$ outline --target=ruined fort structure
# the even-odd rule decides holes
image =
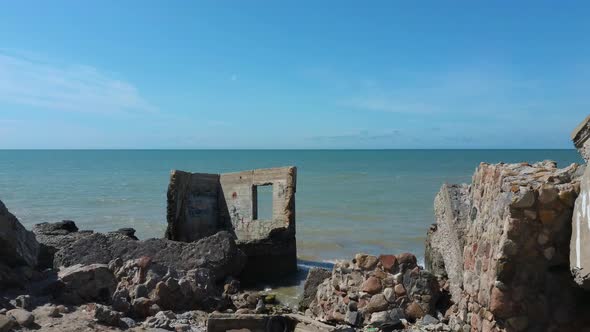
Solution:
[[[443,185],[435,200],[436,223],[428,233],[425,256],[427,268],[436,274],[447,274],[454,304],[447,313],[452,329],[478,331],[577,331],[588,325],[588,293],[577,284],[585,286],[590,267],[590,211],[589,180],[588,169],[581,165],[573,164],[561,169],[552,161],[532,164],[479,164],[470,185]],[[588,118],[572,134],[575,145],[585,159],[589,157],[586,139],[590,136]]]
[[[281,167],[283,168],[259,169],[234,173],[214,174],[191,173],[177,170],[172,172],[168,192],[167,223],[166,237],[171,240],[191,242],[210,236],[221,230],[227,230],[235,235],[238,246],[247,256],[246,266],[241,276],[242,281],[258,281],[275,278],[296,271],[295,213],[296,167]],[[272,186],[272,213],[269,219],[259,218],[258,203],[258,191],[265,186]]]

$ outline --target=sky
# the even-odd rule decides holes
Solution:
[[[0,149],[99,149],[122,148],[159,149],[294,149],[513,148],[572,148],[570,132],[590,111],[590,3],[586,1],[306,1],[97,1],[23,1],[5,1],[0,11]]]

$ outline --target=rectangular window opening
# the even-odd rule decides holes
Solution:
[[[272,220],[273,194],[273,184],[268,184],[264,185],[253,186],[253,220]]]

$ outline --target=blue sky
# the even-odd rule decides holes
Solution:
[[[571,148],[569,133],[590,112],[590,3],[582,1],[419,1],[13,1],[3,3],[0,12],[0,148]]]

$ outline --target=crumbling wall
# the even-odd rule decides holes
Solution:
[[[167,195],[167,217],[168,227],[166,231],[166,238],[178,241],[189,242],[193,242],[214,234],[220,230],[225,228],[219,219],[220,207],[219,197],[220,193],[219,174],[192,173],[176,170],[172,172]]]
[[[274,278],[296,270],[295,208],[296,174],[296,167],[277,168],[252,170],[234,173],[214,174],[191,173],[173,170],[168,190],[168,200],[167,215],[168,227],[166,233],[168,239],[187,242],[195,241],[213,234],[221,230],[227,230],[234,234],[238,246],[247,256],[248,260],[241,277],[242,282],[257,281]],[[272,217],[267,220],[257,219],[257,187],[272,185]]]
[[[481,164],[476,171],[464,202],[468,207],[459,211],[469,211],[468,218],[462,223],[454,223],[457,218],[439,218],[445,214],[437,214],[437,229],[429,234],[427,247],[440,252],[444,262],[462,260],[463,267],[460,289],[452,294],[455,303],[447,313],[453,328],[460,329],[470,326],[471,331],[546,331],[554,329],[573,331],[584,324],[584,293],[576,287],[569,273],[569,244],[571,233],[571,221],[574,203],[579,191],[578,165],[574,164],[559,170],[555,163],[550,161],[533,164]],[[440,247],[446,243],[436,240],[438,229],[450,229],[452,234],[460,234],[464,224],[462,257],[447,247]],[[447,211],[453,211],[457,199],[447,200]],[[446,265],[447,274],[454,275]]]
[[[261,240],[265,239],[278,230],[295,234],[295,207],[296,171],[295,167],[287,167],[283,168],[262,169],[233,173],[221,174],[220,179],[221,187],[225,202],[227,206],[220,214],[226,223],[230,223],[239,241],[243,242]],[[255,220],[255,208],[257,204],[255,194],[257,186],[271,185],[273,202],[272,207],[272,218],[268,220]]]
[[[266,279],[274,279],[280,276],[296,271],[295,206],[296,178],[296,167],[282,167],[284,168],[260,169],[236,173],[221,174],[220,181],[226,207],[221,212],[221,218],[225,224],[229,224],[236,235],[239,247],[248,257],[248,262],[241,276],[241,282],[259,282]],[[272,185],[272,216],[270,220],[262,220],[256,219],[256,196],[257,186]]]

